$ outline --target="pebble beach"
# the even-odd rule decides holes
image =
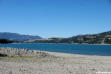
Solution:
[[[31,50],[25,49],[9,48],[0,48],[0,74],[98,74],[98,72],[110,72],[111,70],[111,56],[103,56],[91,55],[87,55],[71,54],[63,53],[49,52],[43,51]]]

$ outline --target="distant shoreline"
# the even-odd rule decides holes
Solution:
[[[111,45],[111,44],[91,44],[81,43],[83,44],[75,43],[6,43],[9,44],[69,44],[82,45]],[[1,42],[0,44],[2,44]]]

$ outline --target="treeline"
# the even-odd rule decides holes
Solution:
[[[0,39],[0,43],[2,44],[13,43],[13,41],[5,39]]]

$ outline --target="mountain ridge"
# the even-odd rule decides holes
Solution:
[[[56,38],[52,37],[54,38],[49,38],[45,39],[40,37],[40,36],[26,35],[16,33],[4,32],[0,32],[0,39],[7,39],[13,41],[17,41],[27,43],[74,43],[85,44],[83,43],[88,44],[111,44],[111,31],[106,31],[108,32],[104,32],[96,34],[90,34],[80,35],[74,36],[67,38],[58,38],[54,37]]]
[[[90,34],[80,35],[74,36],[67,38],[50,38],[42,40],[36,40],[32,42],[37,43],[73,43],[86,44],[111,44],[111,31],[106,31],[108,32],[104,32],[96,34]]]
[[[6,39],[14,41],[23,41],[33,39],[31,40],[36,39],[41,39],[43,38],[37,35],[37,36],[32,35],[28,35],[16,33],[6,32],[0,32],[0,39]]]

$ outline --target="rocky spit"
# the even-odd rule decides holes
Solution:
[[[43,57],[48,56],[48,54],[44,52],[35,50],[22,49],[14,48],[0,48],[0,56],[4,56],[2,57],[9,56],[22,56],[20,57],[25,56],[34,56]]]
[[[111,56],[104,56],[88,55],[71,54],[62,53],[50,52],[40,51],[24,49],[8,48],[0,48],[0,74],[104,74],[101,72],[108,72],[108,74],[111,72]]]

